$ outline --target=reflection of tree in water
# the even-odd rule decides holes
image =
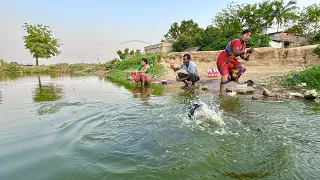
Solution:
[[[61,99],[63,96],[63,89],[60,87],[56,86],[52,83],[48,84],[45,85],[41,83],[41,80],[39,76],[38,77],[38,87],[34,90],[33,94],[33,98],[34,102],[46,102],[55,101]],[[58,112],[61,108],[61,104],[59,103],[54,103],[50,104],[41,104],[41,105],[38,110],[38,115],[52,114]]]
[[[50,101],[54,101],[62,98],[63,96],[63,91],[61,87],[56,86],[52,83],[44,85],[42,84],[39,75],[38,77],[38,86],[33,93],[33,100],[36,102]]]
[[[0,90],[0,105],[2,105],[2,92]]]

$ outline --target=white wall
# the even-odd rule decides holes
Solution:
[[[270,41],[269,43],[271,47],[276,48],[282,48],[283,44],[282,42]]]

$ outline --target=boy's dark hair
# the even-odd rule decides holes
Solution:
[[[189,61],[191,58],[190,54],[186,54],[182,57],[186,57]]]
[[[143,61],[147,64],[148,64],[148,60],[146,58],[142,58],[142,62]]]
[[[251,34],[252,32],[252,31],[248,29],[247,29],[243,31],[242,34],[243,35],[250,32]]]

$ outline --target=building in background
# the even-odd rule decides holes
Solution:
[[[144,53],[147,54],[161,53],[165,53],[172,52],[173,48],[173,45],[174,41],[172,40],[168,40],[166,41],[161,43],[148,46],[144,47]]]
[[[270,41],[269,43],[271,47],[278,48],[295,47],[309,45],[307,37],[299,36],[295,36],[292,34],[282,31],[280,32],[276,32],[267,34],[270,39]]]

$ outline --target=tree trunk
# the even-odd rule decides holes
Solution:
[[[277,32],[279,32],[279,28],[280,24],[278,22],[277,27]]]
[[[36,66],[38,66],[38,56],[36,59]]]

